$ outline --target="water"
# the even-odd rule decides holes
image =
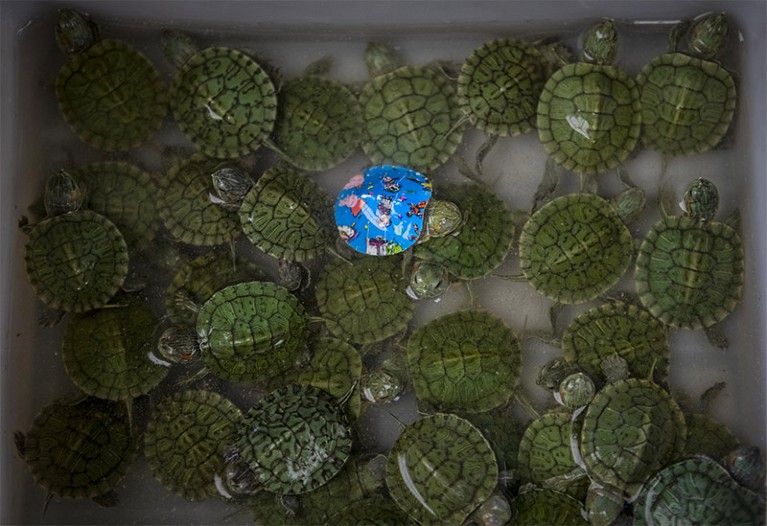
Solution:
[[[368,78],[361,58],[367,40],[380,40],[397,47],[406,63],[424,64],[436,59],[450,59],[459,63],[484,41],[503,36],[531,39],[556,32],[576,51],[583,22],[538,25],[520,20],[516,28],[499,27],[498,23],[471,25],[447,35],[436,26],[426,26],[421,32],[405,31],[395,25],[355,27],[339,33],[327,28],[268,28],[257,33],[230,31],[220,27],[195,27],[201,45],[227,45],[250,50],[279,67],[286,79],[299,74],[311,62],[329,54],[336,60],[331,77],[354,84]],[[727,381],[727,388],[713,406],[713,415],[728,426],[746,443],[764,446],[764,348],[759,347],[759,302],[750,307],[748,300],[722,325],[731,347],[725,352],[711,346],[701,331],[672,331],[670,338],[672,353],[670,386],[693,400],[716,381]],[[17,36],[24,63],[16,111],[45,129],[22,127],[14,189],[14,217],[26,213],[26,207],[37,199],[47,176],[62,166],[79,166],[108,157],[80,144],[61,118],[52,88],[55,73],[64,61],[52,40],[53,13],[34,21]],[[140,456],[119,488],[120,506],[110,511],[85,502],[55,499],[42,514],[44,495],[11,450],[10,440],[6,438],[7,478],[13,485],[8,499],[15,521],[37,523],[176,523],[249,522],[248,513],[232,515],[238,508],[221,501],[190,503],[164,489],[148,472]],[[26,280],[23,268],[23,238],[14,233],[13,263],[17,278],[10,289],[15,306],[9,320],[11,335],[5,364],[12,372],[14,390],[4,387],[12,412],[5,415],[6,431],[28,430],[36,414],[54,399],[76,392],[64,370],[59,353],[60,339],[67,320],[53,329],[40,329],[35,322],[42,310]],[[727,217],[738,205],[746,218],[756,217],[748,208],[755,206],[743,181],[733,182],[733,174],[746,172],[750,153],[742,117],[736,117],[733,148],[671,161],[665,177],[679,196],[692,177],[704,176],[718,185],[722,201],[718,218]],[[544,168],[545,157],[535,132],[524,136],[501,139],[485,161],[484,181],[514,210],[528,209]],[[550,303],[526,283],[487,278],[471,284],[478,306],[496,314],[514,330],[548,330]],[[653,56],[665,52],[668,24],[622,24],[618,64],[633,75]],[[399,434],[399,426],[389,411],[406,424],[417,418],[411,393],[393,407],[373,408],[358,422],[364,448],[384,452]],[[160,53],[158,20],[106,20],[93,13],[105,38],[123,38],[148,55],[167,79],[173,71]],[[658,216],[654,205],[661,172],[661,155],[640,149],[625,165],[633,180],[648,191],[648,208],[630,230],[641,237]],[[526,393],[539,407],[551,402],[544,391],[533,383],[538,367],[561,352],[534,339],[523,342],[522,383]],[[169,116],[155,141],[126,157],[155,174],[161,174],[160,144],[189,145]],[[438,300],[418,302],[413,327],[442,315],[463,307],[467,299],[465,287],[454,286]],[[314,177],[331,195],[336,195],[342,184],[369,162],[359,153],[339,166]],[[757,234],[755,223],[744,220],[743,237],[748,254],[746,290],[755,283],[751,274],[761,262],[750,247]],[[723,59],[727,66],[742,73],[743,47],[735,30]],[[449,162],[433,174],[436,184],[463,181],[454,163]],[[467,131],[460,153],[471,159],[483,138],[480,132]],[[611,196],[621,189],[617,177],[610,173],[599,177],[599,194]],[[597,303],[567,307],[558,321],[560,330],[575,316]],[[516,247],[496,273],[518,274]],[[276,276],[276,263],[248,248],[246,241],[237,247],[260,259],[272,276]],[[243,407],[255,394],[244,388],[233,399]],[[564,177],[562,192],[576,191],[575,177]],[[252,160],[257,167],[267,166],[270,160],[259,152]],[[617,285],[618,290],[633,290],[630,274]]]

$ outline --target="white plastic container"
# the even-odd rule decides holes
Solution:
[[[717,183],[722,199],[721,217],[740,208],[742,237],[746,253],[746,281],[742,303],[722,327],[731,344],[725,352],[712,347],[701,332],[675,331],[671,335],[672,357],[671,387],[694,399],[715,382],[724,379],[728,385],[714,405],[714,414],[746,443],[766,447],[765,419],[767,336],[767,125],[767,55],[763,37],[767,29],[767,4],[760,2],[520,2],[466,1],[448,2],[391,1],[351,2],[50,2],[2,2],[0,6],[2,30],[2,149],[0,163],[0,388],[2,422],[0,440],[0,523],[219,523],[236,509],[223,502],[189,503],[165,490],[148,475],[140,458],[120,487],[121,505],[108,510],[86,502],[53,500],[43,516],[44,493],[38,488],[14,450],[13,431],[26,431],[39,411],[56,398],[76,392],[62,366],[58,345],[64,323],[51,330],[37,326],[42,307],[30,288],[23,265],[24,235],[16,228],[19,219],[41,191],[44,179],[66,163],[82,164],[102,158],[102,154],[80,144],[61,118],[51,84],[64,60],[54,43],[53,28],[57,8],[74,7],[89,12],[102,27],[104,36],[123,38],[147,54],[170,79],[171,69],[159,51],[159,28],[173,26],[199,31],[207,44],[237,45],[257,52],[279,66],[286,77],[299,74],[307,63],[331,53],[338,64],[332,75],[342,81],[357,82],[367,78],[361,54],[368,39],[395,43],[407,62],[423,64],[440,57],[460,62],[484,41],[503,36],[531,38],[561,33],[577,52],[578,31],[599,17],[614,17],[621,25],[622,49],[617,63],[633,75],[653,56],[664,52],[670,23],[711,10],[726,10],[737,33],[727,54],[728,65],[738,72],[739,97],[732,148],[671,161],[665,177],[679,195],[692,177],[704,176]],[[501,141],[486,161],[486,179],[512,208],[529,206],[546,159],[535,133]],[[474,285],[482,306],[498,314],[514,329],[546,329],[548,304],[526,283],[511,283],[495,278]],[[648,191],[652,208],[659,183],[660,155],[642,150],[626,166],[632,177]],[[374,412],[361,424],[372,449],[383,450],[398,433],[398,424],[382,412]],[[538,343],[525,343],[523,384],[533,398],[540,398],[533,381],[536,369],[558,351]],[[460,307],[464,298],[461,287],[454,287],[441,302],[420,304],[417,324]],[[368,161],[359,154],[319,180],[331,192]],[[169,117],[158,140],[184,141]],[[656,216],[649,210],[632,232],[642,236]],[[465,152],[469,158],[482,137],[477,133],[467,133]],[[449,164],[438,172],[445,179],[459,179],[455,165]],[[600,189],[618,190],[615,176],[600,178]],[[143,148],[135,157],[154,163],[151,148]],[[514,253],[501,271],[514,272]],[[248,513],[227,519],[232,522],[249,521]],[[403,407],[401,414],[413,419],[412,407]]]

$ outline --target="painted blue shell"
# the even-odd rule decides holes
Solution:
[[[431,196],[431,183],[426,176],[414,170],[401,166],[381,165],[371,167],[352,177],[340,192],[335,204],[335,218],[340,236],[356,251],[370,255],[391,255],[404,251],[414,244],[420,236],[423,228],[425,208]]]

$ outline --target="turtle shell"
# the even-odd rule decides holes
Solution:
[[[386,483],[390,494],[400,508],[420,524],[460,524],[478,506],[490,497],[498,481],[498,470],[495,456],[490,445],[478,429],[466,420],[452,414],[437,413],[423,418],[406,427],[391,450],[386,468]]]
[[[239,217],[243,232],[255,246],[274,257],[294,261],[306,261],[324,254],[334,238],[331,200],[321,188],[304,173],[295,168],[283,163],[275,166],[264,172],[254,186],[246,195],[239,210]]]
[[[38,484],[55,496],[61,497],[93,499],[111,492],[125,476],[138,450],[136,440],[132,434],[124,404],[89,397],[74,403],[58,401],[48,406],[36,417],[30,430],[24,439],[23,454],[29,469]]]
[[[594,194],[576,193],[557,198],[546,204],[533,214],[523,227],[519,242],[520,263],[522,271],[533,287],[546,296],[561,303],[581,303],[593,299],[613,286],[624,274],[631,260],[633,249],[633,242],[628,229],[608,202]]]
[[[329,331],[337,337],[355,343],[370,343],[383,340],[398,333],[406,327],[413,314],[413,303],[405,292],[407,285],[402,275],[400,256],[366,257],[349,262],[341,260],[330,261],[322,270],[316,286],[316,299],[321,316],[325,319]]]
[[[249,381],[266,380],[291,368],[299,361],[308,337],[309,321],[303,307],[295,297],[283,287],[271,282],[252,281],[227,286],[213,294],[203,305],[198,315],[196,330],[204,364],[215,375],[228,381]]]
[[[107,308],[76,315],[70,321],[64,333],[62,355],[66,371],[75,384],[86,393],[95,397],[113,400],[126,400],[146,394],[159,384],[167,375],[168,368],[153,362],[148,358],[153,343],[151,336],[157,324],[157,320],[149,309],[141,304],[129,304],[124,307]]]
[[[237,446],[239,453],[253,471],[260,486],[267,491],[281,495],[306,493],[325,484],[340,471],[350,456],[352,443],[351,431],[343,411],[339,406],[336,399],[326,392],[313,386],[292,384],[267,395],[249,410],[243,421]]]
[[[731,74],[717,63],[680,53],[669,53],[658,56],[645,65],[637,77],[640,92],[642,123],[642,139],[644,143],[666,155],[677,156],[704,152],[716,146],[727,132],[735,112],[737,97],[735,83]]]
[[[213,47],[201,51],[191,57],[176,76],[170,90],[170,108],[181,129],[202,153],[213,158],[237,158],[253,152],[267,139],[273,128],[276,117],[277,98],[274,85],[262,67],[248,56],[238,50],[222,47]]]
[[[631,377],[648,378],[652,373],[659,383],[665,380],[668,374],[670,355],[668,339],[668,329],[643,308],[621,302],[612,302],[595,307],[575,318],[566,329],[561,340],[564,357],[569,363],[575,363],[592,378],[604,378],[601,367],[603,359],[616,353],[627,361]]]
[[[221,161],[206,158],[199,154],[194,154],[191,158],[175,163],[160,182],[159,203],[159,212],[165,226],[173,238],[184,243],[197,246],[214,246],[232,242],[241,231],[239,219],[236,213],[212,201],[209,196],[212,190],[211,175]]]
[[[507,403],[519,380],[521,365],[521,351],[517,337],[500,319],[488,313],[479,311],[462,311],[440,317],[424,325],[412,334],[407,345],[407,355],[408,367],[418,399],[427,403],[442,411],[486,411]]]
[[[361,109],[356,98],[347,87],[336,81],[317,75],[308,75],[287,81],[281,86],[278,96],[278,110],[273,132],[277,146],[290,163],[302,169],[312,171],[323,171],[341,163],[353,153],[359,144],[362,128],[362,120]]]
[[[540,140],[546,152],[559,164],[565,168],[579,174],[599,174],[617,167],[633,152],[640,134],[642,116],[639,91],[634,80],[618,67],[580,62],[565,65],[554,73],[545,84],[538,103],[536,124]]]
[[[383,495],[378,494],[352,502],[347,502],[335,509],[327,524],[353,524],[373,526],[404,525],[416,524],[409,517],[398,508],[395,502]]]
[[[535,489],[521,494],[511,501],[511,507],[513,515],[509,525],[546,526],[585,526],[589,524],[585,518],[585,510],[579,501],[565,494],[546,489]]]
[[[83,142],[95,148],[107,151],[125,151],[140,145],[159,129],[167,113],[168,89],[161,75],[147,58],[128,44],[119,40],[102,40],[83,52],[74,56],[60,70],[55,81],[55,89],[60,108],[67,123]]]
[[[474,126],[490,134],[502,136],[516,136],[532,130],[536,123],[536,111],[539,97],[543,89],[546,79],[540,51],[524,41],[504,38],[490,41],[475,49],[462,66],[457,82],[457,92],[459,103]]]
[[[442,237],[433,237],[416,246],[414,256],[426,260],[446,268],[450,274],[460,279],[469,280],[485,276],[502,264],[513,243],[516,228],[513,222],[511,212],[505,203],[488,190],[478,185],[451,185],[439,188],[436,193],[437,198],[454,202],[461,210],[464,222],[457,233]]]
[[[740,301],[744,280],[744,252],[740,237],[734,229],[724,223],[712,221],[706,223],[687,217],[666,217],[653,226],[640,246],[636,262],[635,280],[637,292],[644,307],[654,316],[664,323],[673,327],[692,329],[709,327],[725,319]]]
[[[227,448],[236,438],[242,419],[241,411],[231,402],[217,393],[201,390],[188,390],[175,393],[162,400],[155,409],[144,434],[144,450],[150,473],[169,490],[189,500],[196,501],[216,496],[218,492],[214,479],[223,469],[226,461]]]
[[[133,164],[118,161],[94,162],[71,172],[72,176],[85,187],[87,195],[87,208],[103,215],[113,222],[123,235],[130,252],[148,249],[161,221],[157,209],[157,200],[158,186],[153,177]]]
[[[700,413],[685,414],[688,432],[685,450],[685,456],[700,455],[720,459],[740,446],[740,441],[727,427],[711,417]]]
[[[461,124],[462,114],[455,92],[445,77],[433,69],[419,66],[404,66],[373,79],[363,86],[359,99],[363,116],[362,149],[374,164],[389,164],[406,166],[420,172],[430,172],[442,165],[455,152],[463,137],[464,128]]]
[[[44,304],[52,308],[70,312],[83,312],[103,306],[115,295],[122,285],[128,273],[129,256],[124,238],[115,225],[105,217],[93,211],[80,210],[46,219],[34,226],[26,243],[25,252],[26,269],[33,289]]]
[[[667,392],[648,380],[629,378],[608,384],[598,393],[587,407],[580,434],[580,451],[590,478],[623,490],[634,491],[653,473],[674,460],[683,453],[687,434],[684,416],[676,403]]]

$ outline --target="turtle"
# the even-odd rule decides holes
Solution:
[[[114,223],[99,213],[80,208],[84,200],[84,191],[68,172],[61,170],[46,181],[44,200],[48,216],[37,224],[24,226],[23,230],[29,234],[25,247],[26,270],[33,289],[42,302],[48,307],[59,311],[76,313],[89,311],[106,305],[123,285],[128,274],[129,260],[128,248],[124,238]]]
[[[268,394],[247,411],[232,447],[235,452],[229,462],[243,463],[252,472],[253,484],[248,488],[250,492],[266,491],[279,495],[298,495],[312,491],[324,485],[339,473],[351,455],[352,441],[351,430],[339,400],[323,390],[309,385],[290,384]],[[228,489],[232,487],[231,473],[225,468],[224,483]]]
[[[380,341],[396,334],[405,328],[412,317],[414,309],[413,303],[405,292],[406,287],[401,270],[401,258],[394,256],[382,258],[362,258],[347,262],[341,259],[329,261],[322,270],[318,279],[315,290],[316,301],[321,316],[324,320],[329,331],[336,337],[353,343],[362,344]]]
[[[454,154],[462,140],[465,127],[460,106],[453,87],[437,68],[428,66],[402,65],[392,49],[380,43],[370,42],[365,51],[365,59],[371,78],[362,88],[359,97],[359,102],[362,109],[363,123],[361,147],[373,164],[390,164],[401,165],[423,172],[431,172],[443,164]]]
[[[692,329],[710,328],[727,317],[737,305],[741,297],[744,283],[744,251],[740,237],[735,229],[726,223],[712,220],[711,205],[700,207],[691,202],[686,207],[687,213],[683,216],[666,216],[652,226],[639,247],[634,275],[636,291],[643,306],[655,317],[670,327]],[[712,183],[694,179],[685,191],[686,201],[703,198],[696,196],[696,189],[702,186],[707,188],[707,199],[718,201],[711,194]]]
[[[489,498],[474,510],[467,519],[465,524],[470,524],[476,526],[490,526],[503,525],[507,524],[510,519],[512,514],[510,504],[508,499],[500,489],[496,489]]]
[[[217,393],[205,390],[191,389],[176,392],[160,400],[153,410],[144,435],[144,452],[151,475],[169,490],[191,501],[199,501],[219,495],[215,478],[225,466],[227,446],[235,438],[243,419],[241,412],[231,401]]]
[[[195,246],[215,246],[225,244],[231,244],[241,231],[241,226],[237,213],[220,206],[210,199],[210,195],[213,190],[211,179],[212,173],[221,168],[221,160],[208,158],[198,152],[186,158],[180,159],[172,163],[166,175],[160,181],[158,200],[159,215],[171,237],[183,243]]]
[[[636,75],[640,94],[642,121],[642,143],[659,152],[665,157],[683,156],[705,152],[717,146],[728,131],[735,113],[737,99],[736,84],[731,73],[712,60],[725,44],[729,29],[726,15],[722,13],[709,13],[699,17],[690,30],[687,53],[677,51],[679,27],[672,33],[670,51],[654,58]]]
[[[523,492],[511,501],[512,517],[508,524],[513,526],[520,525],[551,526],[557,525],[566,526],[585,526],[589,524],[584,517],[583,505],[577,500],[567,494],[547,489],[536,488],[529,491]]]
[[[510,403],[491,410],[478,413],[462,412],[457,414],[472,423],[483,435],[491,445],[495,453],[499,469],[499,482],[502,487],[513,488],[519,482],[518,453],[520,443],[526,427],[514,413],[514,408]]]
[[[390,495],[402,510],[420,524],[460,524],[478,506],[487,500],[493,492],[498,481],[498,468],[494,452],[482,433],[468,421],[454,414],[437,413],[424,417],[405,428],[390,451],[386,468],[386,484]]]
[[[199,309],[195,326],[172,325],[164,330],[158,341],[158,355],[172,363],[188,362],[199,353],[207,371],[222,379],[234,382],[245,381],[267,381],[285,373],[295,366],[302,364],[306,358],[306,345],[309,333],[309,319],[299,300],[284,288],[272,282],[260,281],[247,281],[223,287],[206,300]]]
[[[154,177],[136,165],[123,161],[106,161],[91,163],[69,172],[86,190],[86,207],[105,216],[117,226],[124,238],[131,254],[150,249],[152,241],[160,225],[160,219],[155,200],[158,193],[158,184]]]
[[[277,114],[272,135],[274,144],[284,158],[299,169],[316,172],[327,170],[347,159],[358,148],[362,130],[362,112],[356,96],[342,83],[327,77],[332,60],[326,57],[309,65],[301,76],[285,81],[277,94]]]
[[[89,499],[108,508],[117,504],[117,497],[115,489],[125,476],[138,452],[138,442],[132,432],[124,406],[112,401],[79,395],[76,399],[60,399],[45,407],[35,419],[28,433],[15,432],[14,438],[17,449],[38,484],[48,493],[48,497]]]
[[[170,108],[181,130],[191,141],[200,152],[209,157],[223,159],[231,159],[244,156],[257,150],[268,138],[273,129],[277,114],[277,98],[275,85],[263,67],[244,52],[229,47],[212,47],[200,50],[189,35],[177,30],[164,30],[162,36],[162,44],[169,61],[179,69],[170,88]]]
[[[490,410],[507,403],[519,381],[521,366],[521,349],[516,335],[497,317],[487,312],[470,310],[457,312],[438,317],[413,332],[407,343],[407,358],[408,368],[418,400],[440,411],[480,412]]]
[[[561,166],[577,174],[595,175],[614,169],[627,159],[635,148],[640,134],[642,117],[639,91],[633,78],[624,71],[612,64],[617,52],[618,33],[614,22],[608,18],[591,26],[584,35],[583,46],[584,61],[565,65],[559,69],[547,80],[538,102],[536,124],[539,138],[545,151]]]
[[[524,275],[535,289],[547,297],[564,304],[577,304],[592,300],[609,289],[621,278],[628,268],[633,254],[633,241],[629,230],[609,203],[595,194],[582,192],[565,195],[552,200],[533,213],[522,228],[519,241],[520,266]]]
[[[55,94],[65,121],[84,143],[92,147],[109,152],[130,150],[142,144],[158,131],[167,113],[168,105],[168,87],[161,75],[147,57],[125,41],[112,39],[101,40],[96,25],[84,14],[72,9],[60,9],[58,15],[56,34],[59,46],[70,58],[60,69],[55,79]]]
[[[671,523],[681,521],[697,524],[763,524],[765,513],[765,500],[759,495],[760,487],[750,487],[737,479],[738,471],[733,469],[731,463],[740,456],[749,462],[754,462],[753,457],[759,458],[758,448],[742,448],[727,456],[722,463],[703,455],[697,455],[665,467],[646,481],[634,507],[634,524],[641,525]]]
[[[425,298],[432,299],[437,298],[443,294],[449,287],[451,283],[449,271],[444,267],[438,264],[423,260],[416,260],[411,269],[408,286],[406,291],[411,298],[416,300]]]
[[[359,524],[384,526],[393,524],[406,526],[415,524],[403,511],[399,509],[392,499],[380,494],[376,494],[366,498],[351,502],[347,501],[342,505],[337,507],[328,519],[327,524]]]

